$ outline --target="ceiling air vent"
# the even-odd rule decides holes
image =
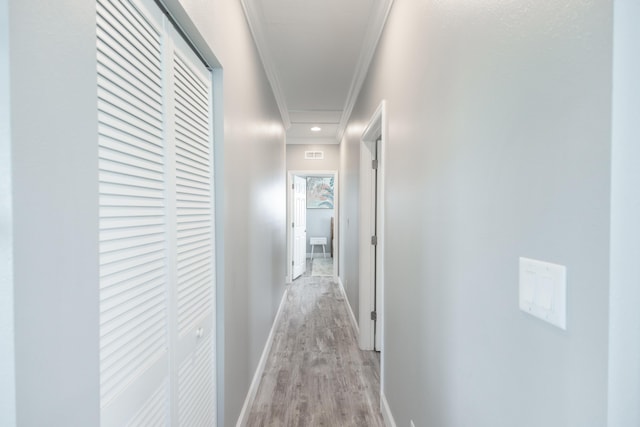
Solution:
[[[305,160],[319,160],[324,159],[324,152],[322,151],[305,151]]]

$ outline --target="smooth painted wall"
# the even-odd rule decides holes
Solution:
[[[0,0],[0,425],[13,427],[16,423],[15,390],[14,292],[13,287],[13,250],[11,171],[10,118],[9,41],[9,21],[8,0]]]
[[[306,218],[307,224],[307,254],[310,254],[312,249],[310,243],[310,238],[315,237],[325,237],[327,242],[324,249],[327,257],[331,257],[331,219],[334,215],[334,209],[307,209],[307,214]],[[323,246],[315,245],[313,249],[314,252],[314,256],[323,255]]]
[[[286,158],[287,170],[306,171],[314,171],[321,170],[325,171],[334,170],[338,170],[340,160],[340,149],[339,145],[325,145],[311,144],[307,145],[297,144],[288,144],[286,147]],[[304,157],[305,151],[323,151],[324,155],[324,159],[312,160],[306,160]]]
[[[387,99],[388,125],[385,214],[386,240],[384,339],[382,354],[384,392],[397,425],[452,427],[600,427],[607,423],[607,368],[609,297],[609,234],[612,26],[612,1],[528,0],[513,2],[425,1],[395,0],[373,63],[353,113],[343,144],[345,180],[356,174],[361,132],[382,99]],[[518,310],[518,257],[522,256],[563,264],[568,268],[567,331],[563,331]],[[345,216],[354,214],[358,190],[347,183],[344,187]]]
[[[339,251],[339,279],[342,283],[349,303],[355,316],[356,321],[359,321],[359,202],[359,178],[360,162],[359,142],[367,122],[357,127],[353,122],[346,130],[345,137],[340,146],[340,162],[341,190],[339,194],[340,208],[339,216],[340,238],[338,243]]]
[[[13,209],[10,227],[13,234],[13,271],[16,403],[17,426],[99,426],[98,205],[96,51],[96,2],[25,0],[9,0],[8,30],[9,34],[11,184]]]
[[[640,28],[637,23],[640,18],[640,3],[634,0],[616,0],[614,11],[613,116],[612,149],[611,243],[610,341],[609,370],[609,399],[608,414],[609,426],[639,426],[640,422],[640,291],[638,276],[638,261],[640,257],[640,194],[638,187],[640,180],[640,123],[637,118],[640,113],[640,83],[638,79],[640,72]]]
[[[12,183],[13,203],[15,341],[17,418],[18,425],[61,425],[94,426],[99,424],[98,202],[97,163],[96,18],[95,2],[24,0],[9,0]],[[238,0],[192,1],[166,0],[167,5],[214,65],[222,62],[224,83],[215,96],[223,96],[224,129],[216,129],[216,193],[218,288],[218,426],[235,425],[284,290],[285,274],[285,161],[284,130],[278,110]]]

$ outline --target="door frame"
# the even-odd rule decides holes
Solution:
[[[286,227],[287,233],[287,250],[286,283],[291,284],[293,271],[292,266],[293,256],[294,236],[291,225],[293,216],[294,202],[294,198],[292,186],[293,182],[293,176],[307,177],[310,176],[333,176],[334,180],[334,240],[335,242],[333,250],[333,280],[337,281],[338,272],[339,238],[339,175],[337,170],[287,170],[287,215]]]
[[[360,149],[360,175],[359,280],[359,345],[362,350],[374,350],[376,346],[375,327],[379,335],[377,350],[382,351],[384,344],[384,270],[385,248],[385,173],[387,134],[386,102],[383,100],[376,109],[362,135]],[[381,138],[380,149],[378,153],[378,166],[377,189],[378,200],[377,207],[377,251],[371,243],[371,237],[375,226],[372,212],[376,207],[376,201],[372,194],[373,168],[372,170],[373,150],[379,137]],[[377,326],[371,318],[371,311],[377,311]],[[373,282],[374,266],[377,284]]]

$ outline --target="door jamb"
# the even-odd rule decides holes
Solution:
[[[293,271],[292,267],[293,253],[293,235],[291,226],[293,215],[293,191],[292,187],[293,181],[293,176],[299,176],[303,177],[312,176],[334,176],[334,237],[335,243],[334,247],[333,268],[333,280],[337,281],[338,270],[339,240],[339,176],[337,170],[287,170],[287,208],[286,213],[287,219],[286,225],[287,235],[287,268],[286,283],[290,283],[293,281],[292,277]]]
[[[375,310],[375,298],[377,295],[377,326],[380,337],[380,352],[384,346],[384,262],[385,222],[384,218],[385,182],[385,159],[387,135],[386,114],[386,102],[383,100],[376,110],[361,137],[360,156],[360,202],[359,287],[359,345],[362,350],[371,350],[375,349],[374,322],[371,318],[371,312]],[[371,212],[375,202],[372,198],[372,165],[373,155],[372,150],[379,136],[381,137],[378,172],[377,243],[377,262],[374,263],[375,252],[371,243],[371,238],[374,226]],[[374,296],[372,268],[375,264],[377,271],[376,277],[377,288]]]

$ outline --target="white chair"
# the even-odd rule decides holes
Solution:
[[[322,245],[323,253],[323,255],[326,259],[326,251],[325,246],[327,243],[327,238],[325,237],[310,237],[311,253],[311,259],[313,259],[314,249],[315,245]]]

